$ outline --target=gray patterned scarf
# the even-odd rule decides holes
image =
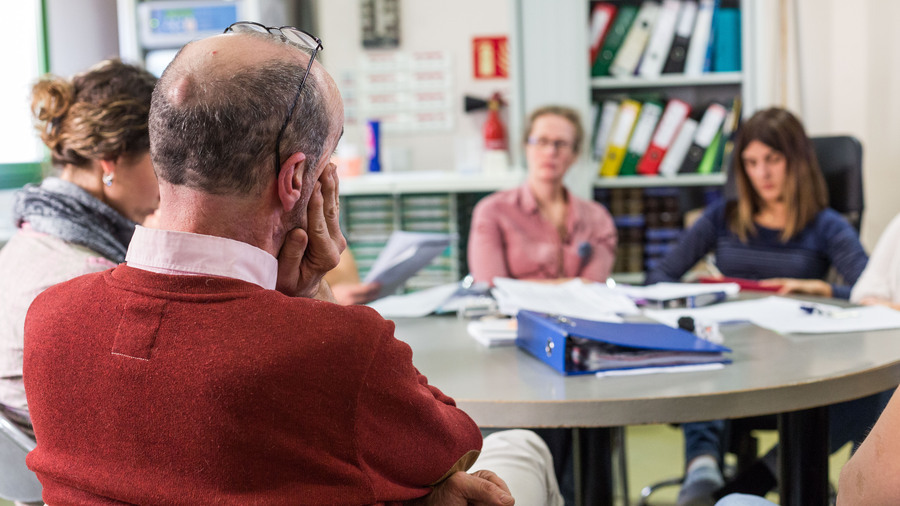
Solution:
[[[35,231],[53,236],[68,242],[84,246],[112,261],[118,263],[124,262],[126,250],[135,229],[135,223],[128,219],[75,184],[56,178],[47,178],[39,185],[29,184],[15,194],[13,214],[17,228],[26,221]]]

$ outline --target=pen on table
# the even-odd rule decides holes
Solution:
[[[825,316],[831,318],[853,318],[859,316],[859,312],[852,310],[833,310],[821,307],[820,305],[813,303],[800,305],[800,310],[805,313],[811,315],[816,315]]]

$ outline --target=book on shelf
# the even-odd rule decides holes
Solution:
[[[715,6],[715,0],[699,0],[698,9],[685,60],[684,75],[696,76],[701,75],[704,71],[706,64],[712,27],[712,23]]]
[[[661,101],[648,100],[642,104],[640,114],[637,120],[627,147],[626,154],[619,171],[619,175],[635,175],[637,172],[637,167],[638,163],[648,147],[655,128],[658,123],[663,111],[663,106]]]
[[[670,99],[666,105],[665,109],[648,146],[637,166],[637,173],[644,175],[655,175],[659,173],[660,165],[665,154],[675,139],[676,135],[690,112],[691,108],[686,102],[676,99]]]
[[[591,70],[592,77],[597,77],[608,76],[610,67],[617,53],[638,13],[638,5],[630,4],[621,4],[618,9],[611,26],[607,33],[596,58],[593,63]]]
[[[699,123],[695,118],[687,117],[680,127],[674,140],[664,156],[659,168],[659,174],[665,176],[675,176],[680,168],[691,145]]]
[[[593,5],[591,14],[590,29],[590,39],[589,61],[591,66],[596,59],[605,38],[611,26],[617,11],[617,5],[610,2],[598,2]]]
[[[614,119],[606,149],[600,168],[600,175],[604,177],[610,177],[618,175],[627,150],[627,145],[641,108],[641,103],[632,99],[625,99],[621,103]]]
[[[690,147],[681,166],[678,170],[679,173],[696,173],[707,150],[712,143],[719,131],[727,113],[725,107],[717,103],[711,103],[707,108],[698,126]]]
[[[598,105],[598,111],[599,117],[595,124],[595,133],[593,139],[593,151],[594,157],[598,160],[602,160],[606,151],[608,141],[614,120],[620,104],[618,100],[612,99],[607,99]]]
[[[712,71],[719,72],[737,72],[742,70],[741,47],[741,12],[737,2],[723,0],[714,17],[712,63]]]
[[[638,75],[648,78],[655,78],[660,76],[673,41],[677,20],[683,4],[684,0],[663,0],[659,14],[638,69]]]
[[[645,0],[640,6],[638,12],[609,69],[610,74],[617,77],[633,76],[644,53],[652,31],[660,11],[660,4],[654,0]]]
[[[678,18],[672,43],[663,70],[663,74],[680,73],[684,72],[685,60],[690,39],[694,28],[694,24],[698,8],[697,0],[685,0],[681,7]]]

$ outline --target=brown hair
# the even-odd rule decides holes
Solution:
[[[180,53],[164,73],[153,95],[150,118],[151,156],[158,178],[175,185],[183,185],[213,194],[242,194],[261,192],[273,175],[274,151],[277,136],[306,71],[306,65],[296,60],[280,59],[260,62],[258,66],[242,68],[226,76],[212,75],[183,57]],[[281,157],[286,153],[303,152],[307,157],[307,167],[312,171],[321,157],[331,125],[322,88],[315,76],[315,66],[304,84],[291,120],[281,141]],[[183,87],[179,94],[184,100],[177,104],[170,102],[170,91],[174,86]],[[281,43],[265,35],[245,34]]]
[[[731,229],[742,241],[746,241],[748,236],[757,233],[753,218],[761,210],[762,200],[753,188],[747,175],[742,156],[743,152],[751,142],[758,141],[783,154],[786,160],[786,170],[783,194],[787,210],[787,223],[781,235],[782,241],[787,241],[802,230],[816,215],[828,205],[827,189],[817,161],[813,145],[807,136],[801,122],[789,111],[779,108],[769,108],[756,113],[740,128],[734,150],[733,175],[736,179],[738,199],[736,204],[729,207],[728,223]]]
[[[575,138],[573,146],[573,152],[577,154],[580,151],[584,136],[584,131],[578,111],[570,107],[557,105],[549,105],[538,108],[529,115],[524,132],[523,142],[527,144],[535,121],[540,117],[546,115],[558,115],[568,120],[575,127]]]
[[[66,79],[51,75],[45,76],[33,86],[31,106],[35,127],[45,145],[50,149],[52,162],[56,166],[70,165],[83,168],[93,160],[108,160],[145,153],[149,149],[148,118],[152,91],[157,79],[150,72],[114,59],[101,62],[85,72]]]

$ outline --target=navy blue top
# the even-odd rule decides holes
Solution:
[[[823,279],[832,264],[848,285],[832,285],[834,298],[848,299],[851,289],[866,265],[868,258],[853,227],[837,212],[829,208],[822,211],[799,233],[786,242],[781,241],[781,231],[756,225],[757,235],[748,237],[746,244],[728,227],[725,215],[726,203],[722,200],[709,206],[698,221],[682,235],[678,243],[646,277],[646,284],[667,281],[676,281],[708,253],[715,252],[716,266],[725,276],[757,280],[778,277],[802,279]]]

